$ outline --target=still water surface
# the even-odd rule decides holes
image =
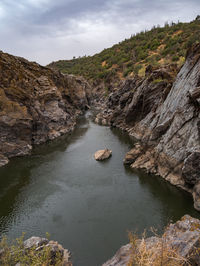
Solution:
[[[78,126],[71,136],[66,136],[47,144],[37,147],[31,157],[13,159],[8,165],[0,169],[0,235],[5,234],[10,238],[16,238],[26,231],[26,237],[34,236],[45,236],[46,232],[50,233],[51,238],[58,241],[72,252],[74,265],[81,266],[96,266],[100,265],[112,256],[121,245],[127,243],[127,232],[131,230],[140,233],[146,228],[155,227],[161,230],[170,220],[175,221],[186,213],[200,218],[199,214],[193,208],[191,196],[170,185],[159,178],[139,173],[135,173],[124,167],[123,162],[124,155],[131,147],[132,141],[128,136],[116,129],[111,130],[107,127],[102,127],[95,124],[86,116],[81,119]],[[104,162],[96,162],[93,158],[94,151],[106,147],[112,149],[113,155],[110,159]]]

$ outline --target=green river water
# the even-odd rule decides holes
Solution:
[[[170,221],[176,221],[186,213],[200,219],[200,214],[194,210],[192,198],[189,194],[172,186],[160,178],[132,171],[123,165],[123,158],[132,145],[132,141],[127,135],[116,129],[112,129],[94,124],[88,115],[81,118],[76,129],[72,134],[35,148],[32,155],[28,157],[14,159],[6,166],[0,169],[0,235],[5,234],[12,239],[17,237],[26,231],[26,238],[32,236],[45,236],[46,232],[50,233],[50,238],[59,242],[72,253],[74,265],[83,266],[98,266],[113,256],[119,247],[128,242],[127,231],[142,233],[145,228],[156,227],[160,233]],[[106,147],[112,149],[114,155],[105,162],[97,162],[92,158],[95,151]]]

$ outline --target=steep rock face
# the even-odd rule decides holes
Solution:
[[[77,115],[83,110],[88,107],[87,93],[90,89],[89,85],[84,79],[62,74],[28,61],[22,58],[16,57],[0,52],[0,141],[0,165],[5,165],[10,157],[25,155],[30,153],[33,144],[39,144],[57,137],[72,130],[75,124]]]
[[[126,130],[141,143],[143,146],[138,153],[138,146],[134,147],[132,151],[133,159],[128,154],[128,159],[131,163],[131,168],[143,168],[150,172],[161,176],[173,184],[189,191],[193,194],[196,209],[200,210],[200,171],[199,167],[200,149],[200,49],[200,45],[195,45],[188,53],[186,62],[178,74],[172,87],[173,75],[173,69],[166,69],[156,70],[147,69],[147,74],[145,79],[141,81],[136,80],[126,81],[119,91],[109,96],[106,109],[97,115],[96,122],[100,122],[104,121],[104,124],[113,125]],[[114,98],[117,99],[116,105],[109,109],[109,103]]]
[[[166,229],[164,233],[161,237],[152,237],[141,240],[137,240],[134,247],[131,243],[124,246],[123,245],[120,249],[110,260],[103,264],[103,266],[116,266],[129,265],[129,262],[132,261],[134,266],[139,264],[134,263],[134,256],[141,252],[145,251],[147,256],[153,260],[159,261],[159,259],[162,255],[160,248],[163,248],[165,253],[166,250],[171,251],[171,256],[173,257],[175,252],[177,258],[186,259],[189,264],[186,265],[200,265],[199,249],[200,247],[200,221],[187,215],[186,215],[181,218],[182,219],[174,224],[170,224]],[[163,263],[163,265],[174,265],[173,262],[169,263],[167,264]],[[151,264],[154,265],[154,263]]]

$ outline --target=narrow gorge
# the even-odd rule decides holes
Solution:
[[[188,191],[193,194],[195,208],[200,211],[200,185],[199,181],[200,131],[199,132],[200,118],[200,45],[198,44],[188,51],[187,58],[185,63],[179,72],[173,84],[174,68],[164,68],[153,70],[151,66],[147,68],[144,80],[132,79],[127,79],[122,83],[120,88],[110,94],[106,103],[102,103],[102,111],[97,114],[96,122],[105,125],[117,127],[127,132],[136,139],[135,147],[125,156],[124,164],[130,164],[133,169],[144,169],[149,173],[159,175],[172,184]]]
[[[82,77],[62,73],[49,67],[44,67],[19,57],[0,52],[0,175],[2,186],[0,192],[1,213],[0,218],[0,234],[5,233],[16,239],[18,231],[27,229],[29,237],[35,233],[39,235],[49,228],[60,242],[71,250],[77,265],[92,266],[105,262],[125,241],[125,231],[138,227],[141,233],[145,228],[155,225],[166,226],[172,218],[173,223],[163,232],[168,242],[173,244],[184,259],[190,258],[191,265],[200,265],[199,252],[196,256],[192,253],[200,248],[200,224],[198,219],[190,218],[189,214],[200,219],[200,174],[200,44],[195,44],[188,50],[185,62],[181,68],[174,64],[157,67],[150,65],[146,68],[144,77],[128,77],[115,84],[111,80],[110,89],[105,91],[105,85],[92,83]],[[131,243],[120,249],[116,256],[103,265],[126,265],[131,259]],[[38,247],[48,245],[58,250],[68,260],[70,255],[58,242],[50,242],[46,239],[33,238]],[[93,158],[94,151],[101,148],[111,148],[114,155],[104,162],[96,162]],[[162,238],[146,238],[148,248],[160,242]],[[62,265],[71,265],[70,261],[66,262]],[[0,251],[0,260],[4,251]],[[42,227],[38,229],[38,221]],[[101,243],[102,251],[98,251]],[[194,210],[191,195],[193,196]],[[6,195],[10,195],[9,201]]]

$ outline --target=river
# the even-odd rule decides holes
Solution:
[[[131,148],[132,141],[128,135],[116,129],[111,129],[94,124],[88,114],[81,118],[75,131],[70,135],[62,137],[52,142],[36,147],[31,156],[12,159],[10,163],[4,167],[0,168],[0,235],[5,234],[11,239],[18,237],[26,231],[26,238],[32,236],[45,236],[46,231],[50,234],[50,238],[59,242],[72,253],[74,266],[98,266],[107,260],[124,244],[128,242],[127,231],[142,233],[145,228],[155,227],[160,232],[171,221],[175,222],[186,213],[200,219],[200,214],[194,210],[192,198],[189,194],[172,186],[161,178],[132,171],[123,165],[124,154]],[[113,149],[113,156],[105,162],[97,162],[92,158],[95,151],[103,148]]]

